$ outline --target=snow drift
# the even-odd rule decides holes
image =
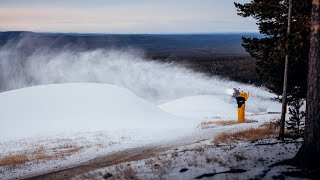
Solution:
[[[200,95],[196,96],[192,96],[175,100],[164,104],[161,104],[159,107],[165,111],[169,112],[169,113],[177,115],[177,116],[195,118],[215,117],[236,116],[237,114],[237,106],[233,101],[233,104],[227,102],[220,99],[215,96],[203,95]]]
[[[0,94],[1,123],[0,130],[0,136],[6,136],[11,137],[32,135],[49,132],[67,132],[93,130],[102,130],[141,129],[145,128],[152,129],[168,129],[193,128],[196,126],[195,121],[188,119],[182,119],[164,112],[154,105],[138,97],[128,90],[113,85],[93,84],[84,84],[62,84],[38,86],[5,92]]]
[[[160,108],[167,112],[181,117],[194,118],[204,118],[207,120],[214,118],[220,118],[226,119],[233,120],[237,119],[238,107],[234,98],[228,96],[204,95],[199,95],[195,96],[191,96],[174,100],[163,104],[159,105]],[[246,115],[253,115],[271,113],[277,113],[281,112],[281,104],[278,102],[270,100],[272,99],[262,100],[262,98],[259,102],[260,97],[257,95],[251,99],[250,96],[246,104]]]

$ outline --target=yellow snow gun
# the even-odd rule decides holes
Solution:
[[[233,96],[231,96],[235,98],[238,105],[238,122],[240,123],[245,122],[245,102],[249,97],[249,92],[247,91],[240,91],[240,89],[238,89],[234,88]]]

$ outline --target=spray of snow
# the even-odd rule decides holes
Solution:
[[[234,91],[233,89],[226,89],[226,94],[230,95],[231,97],[233,95]]]
[[[155,104],[160,104],[185,97],[199,95],[213,95],[220,99],[229,103],[235,104],[235,100],[231,98],[230,89],[235,87],[250,91],[249,107],[251,112],[258,112],[265,111],[268,107],[274,94],[268,92],[266,89],[242,84],[222,79],[218,77],[209,77],[201,73],[197,73],[172,63],[163,63],[144,58],[143,53],[131,49],[123,50],[102,50],[82,51],[63,47],[56,49],[44,46],[26,51],[25,48],[29,46],[35,40],[23,38],[17,43],[9,43],[0,49],[0,64],[1,90],[4,91],[37,85],[63,83],[100,83],[111,84],[127,88],[139,96]]]

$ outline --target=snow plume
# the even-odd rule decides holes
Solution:
[[[197,73],[172,63],[162,63],[144,58],[143,53],[131,49],[121,50],[94,50],[86,51],[63,47],[57,48],[51,48],[48,46],[37,46],[33,49],[33,41],[23,39],[14,43],[10,43],[4,46],[0,50],[0,63],[1,91],[3,91],[36,85],[58,83],[74,83],[81,82],[113,84],[127,88],[139,96],[156,104],[162,103],[179,98],[190,96],[205,94],[210,95],[215,95],[226,101],[234,103],[234,101],[228,93],[228,89],[237,88],[250,91],[251,96],[249,102],[259,104],[256,108],[257,112],[260,108],[264,109],[268,106],[261,103],[261,99],[266,100],[275,96],[264,89],[225,80],[218,77],[208,77],[201,73]]]

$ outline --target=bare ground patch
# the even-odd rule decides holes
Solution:
[[[1,158],[0,159],[0,166],[9,166],[20,165],[24,164],[29,161],[29,158],[27,154],[26,153],[22,153],[22,154],[11,155]]]
[[[104,157],[99,157],[84,163],[80,164],[75,167],[68,168],[64,169],[56,169],[55,171],[37,176],[29,177],[29,179],[67,179],[75,176],[81,174],[98,169],[102,167],[106,167],[114,165],[121,165],[122,163],[140,160],[145,159],[156,156],[155,155],[168,149],[169,147],[162,148],[154,147],[142,147],[138,148],[130,149],[126,150],[107,155]],[[131,178],[135,179],[135,172],[128,167],[124,168],[125,167],[119,167],[120,172],[118,173],[119,177],[124,177]],[[85,179],[91,179],[92,177],[88,174],[84,174],[83,177]]]
[[[43,162],[46,161],[53,160],[61,158],[70,156],[80,151],[83,147],[79,147],[74,145],[68,144],[70,145],[64,145],[47,149],[41,146],[37,147],[32,150],[28,151],[27,150],[13,155],[8,155],[0,158],[0,167],[3,166],[18,166],[23,165],[30,162],[37,163]]]
[[[268,123],[256,128],[250,128],[246,130],[236,132],[232,133],[225,132],[220,134],[213,139],[213,143],[217,144],[224,143],[229,144],[238,141],[244,141],[248,142],[249,141],[253,141],[271,138],[276,137],[278,134],[277,127],[272,123]]]
[[[209,128],[215,125],[222,126],[229,126],[231,125],[242,124],[235,120],[229,120],[225,121],[207,121],[203,122],[198,126],[203,129]],[[254,120],[250,120],[248,119],[244,122],[242,123],[255,123],[259,121]]]

